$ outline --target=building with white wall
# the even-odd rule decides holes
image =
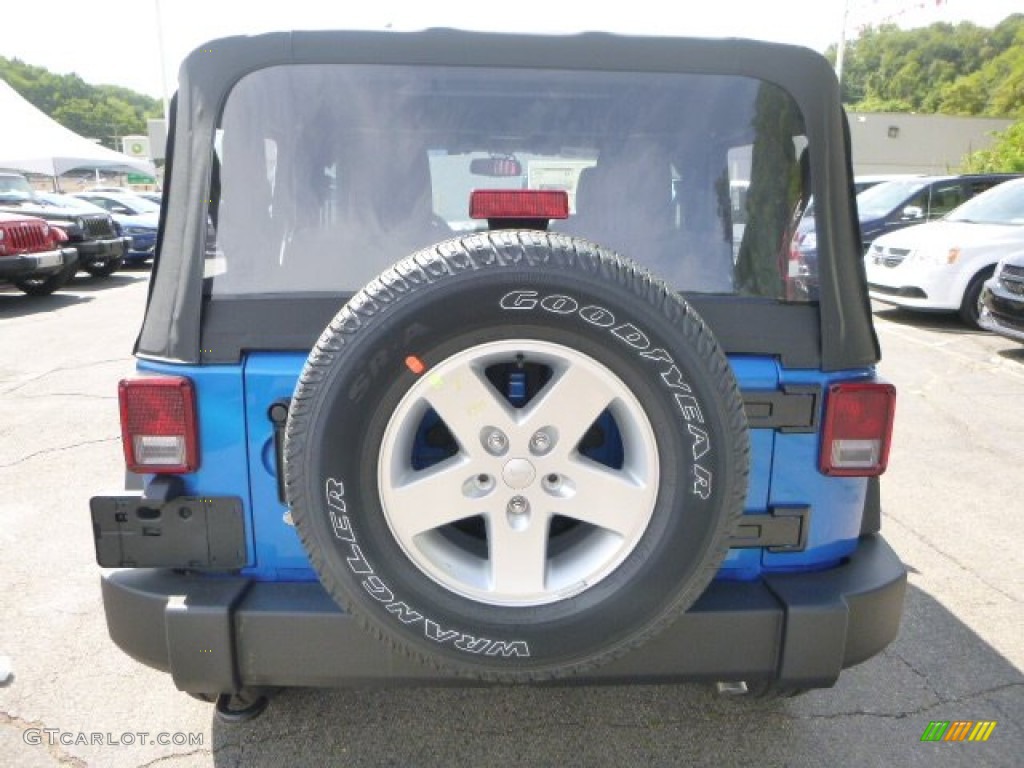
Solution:
[[[898,173],[922,173],[935,174],[958,173],[962,162],[969,153],[992,146],[993,133],[1007,129],[1014,122],[1008,119],[901,113],[851,113],[849,114],[854,168],[856,175]]]

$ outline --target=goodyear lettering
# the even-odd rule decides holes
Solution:
[[[712,478],[711,473],[702,466],[698,464],[693,464],[693,493],[704,501],[710,497],[712,488]]]
[[[693,439],[693,443],[692,448],[694,461],[698,461],[705,456],[710,449],[710,442],[707,434],[703,429],[692,424],[688,424],[688,430]]]
[[[664,382],[671,388],[678,389],[688,393],[692,392],[690,386],[683,380],[681,371],[674,364],[667,370],[662,372],[661,376]]]
[[[665,362],[674,366],[674,361],[670,354],[664,348],[658,348],[653,350],[648,350],[641,352],[640,356],[645,359],[656,362]]]
[[[642,350],[647,349],[650,345],[650,341],[646,334],[631,323],[627,323],[614,328],[611,333],[621,339],[633,348]]]
[[[631,322],[620,323],[612,311],[599,305],[589,304],[580,308],[579,302],[572,297],[560,294],[541,297],[536,290],[514,290],[505,294],[499,301],[500,307],[507,310],[532,310],[539,306],[551,313],[567,316],[574,313],[591,326],[608,329],[611,334],[637,352],[642,359],[663,365],[659,371],[662,381],[671,390],[690,437],[694,462],[691,493],[704,501],[711,497],[713,486],[713,474],[707,467],[699,463],[711,450],[710,438],[706,430],[696,425],[705,423],[702,408],[671,354],[662,347],[654,347],[646,332]]]
[[[694,422],[703,423],[704,419],[698,402],[692,395],[675,393],[674,397],[684,419],[688,422]]]
[[[538,304],[536,291],[519,290],[510,292],[503,297],[500,302],[500,306],[504,309],[509,310],[529,310],[535,308]]]
[[[571,314],[575,312],[579,309],[579,305],[576,300],[570,297],[562,295],[552,295],[544,298],[541,302],[541,306],[549,312],[557,314]]]
[[[612,326],[615,322],[615,317],[611,312],[604,308],[593,305],[590,305],[580,310],[579,314],[584,320],[593,325],[604,328]]]

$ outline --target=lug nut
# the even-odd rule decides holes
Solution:
[[[530,507],[526,498],[522,496],[515,496],[508,502],[507,511],[510,515],[517,516],[523,515],[529,512]]]
[[[531,452],[538,455],[545,454],[551,449],[553,441],[549,433],[541,429],[533,435],[530,440],[529,445]]]
[[[485,430],[482,436],[482,441],[485,448],[491,454],[496,456],[504,454],[508,448],[508,438],[499,429]]]

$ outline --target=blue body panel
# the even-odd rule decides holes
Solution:
[[[201,466],[196,473],[183,476],[188,494],[235,495],[243,499],[246,515],[249,566],[244,573],[258,580],[311,580],[316,578],[284,504],[279,500],[273,424],[268,412],[272,403],[290,399],[307,354],[299,352],[264,352],[247,355],[242,366],[190,366],[140,362],[138,370],[189,376],[195,382],[198,402]],[[773,553],[757,549],[731,549],[720,570],[719,579],[752,580],[767,571],[806,571],[831,567],[855,550],[867,486],[866,478],[832,478],[818,471],[819,433],[786,433],[770,429],[751,429],[751,469],[745,514],[764,514],[772,507],[808,506],[812,509],[806,549],[795,553]],[[776,390],[782,385],[813,385],[825,392],[832,382],[872,378],[872,369],[827,373],[815,370],[785,370],[772,358],[735,356],[730,359],[741,388],[747,392]]]
[[[303,580],[316,578],[296,531],[286,516],[288,510],[279,499],[273,425],[268,415],[269,406],[277,401],[290,399],[307,355],[303,353],[265,353],[250,355],[245,364],[245,408],[249,429],[247,437],[250,462],[252,497],[251,510],[253,527],[256,532],[258,568],[252,572],[253,577],[265,579],[281,578]]]
[[[140,360],[137,365],[138,372],[189,377],[195,385],[200,467],[196,472],[181,475],[186,495],[236,496],[242,499],[244,507],[248,510],[251,498],[249,468],[242,438],[248,436],[244,408],[243,383],[239,367],[234,365],[217,365],[195,366],[160,363]],[[253,531],[250,516],[246,514],[247,559],[250,564],[255,562]]]

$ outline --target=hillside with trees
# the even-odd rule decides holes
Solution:
[[[971,154],[962,166],[965,171],[1024,171],[1024,14],[1014,14],[992,29],[965,22],[955,25],[940,23],[914,30],[901,30],[894,26],[863,29],[858,38],[847,43],[844,60],[842,90],[844,101],[852,112],[908,112],[1016,118],[1015,124],[997,136],[994,147]],[[835,59],[835,48],[826,54]]]
[[[941,23],[906,31],[892,25],[864,29],[846,45],[842,83],[843,101],[852,112],[908,112],[1012,118],[1018,121],[999,137],[992,148],[975,153],[966,160],[964,170],[1024,171],[1024,14],[1013,14],[992,29],[965,22],[955,25]],[[59,75],[15,59],[0,58],[0,77],[38,108],[78,134],[100,140],[104,145],[117,149],[115,137],[146,132],[146,119],[163,115],[160,101],[118,86],[90,86],[75,74]],[[825,54],[835,61],[834,47]]]
[[[159,101],[126,88],[108,85],[93,86],[86,83],[76,74],[63,75],[55,74],[44,68],[30,65],[16,59],[8,59],[0,56],[0,77],[31,103],[58,122],[81,136],[97,139],[105,146],[119,150],[116,139],[124,135],[147,134],[147,118],[162,117],[163,108]]]

